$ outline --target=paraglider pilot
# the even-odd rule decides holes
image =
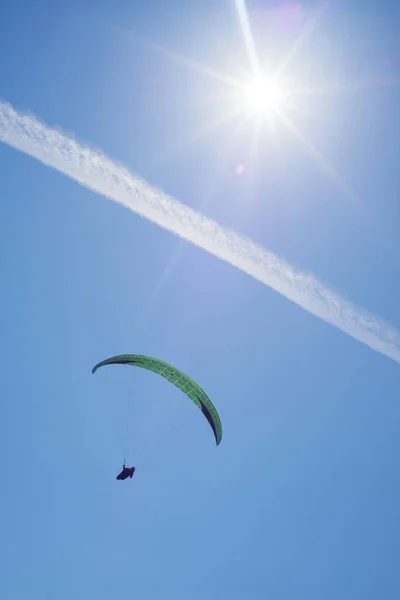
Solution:
[[[134,468],[136,467],[126,467],[124,462],[123,467],[123,469],[116,478],[118,480],[124,480],[129,477],[132,478],[133,475],[136,469]]]

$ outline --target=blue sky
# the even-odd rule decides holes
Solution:
[[[398,427],[400,413],[399,365],[324,322],[248,275],[3,143],[0,147],[0,253],[2,290],[0,305],[3,489],[1,511],[0,595],[8,600],[124,599],[136,597],[142,600],[397,599],[400,592],[398,575],[400,491]],[[285,80],[296,92],[297,109],[285,113],[304,141],[275,118],[275,134],[265,127],[260,134],[257,158],[252,154],[253,122],[240,114],[209,128],[232,110],[231,88],[193,67],[194,63],[239,79],[250,69],[234,2],[197,1],[97,2],[87,1],[64,3],[3,2],[0,11],[0,95],[3,100],[101,151],[185,204],[263,245],[300,271],[312,273],[331,288],[400,329],[398,147],[400,90],[398,85],[400,8],[394,2],[330,3],[316,20],[317,2],[300,2],[288,21],[279,2],[249,1],[249,16],[260,60],[271,70],[286,63]],[[91,375],[97,361],[122,352],[150,354],[171,362],[201,383],[220,413],[224,435],[217,449],[205,418],[179,391],[150,373],[112,366]],[[138,467],[133,479],[120,483],[115,480],[127,449],[127,462]],[[243,175],[235,174],[238,164],[246,165]],[[144,40],[170,52],[152,49]]]

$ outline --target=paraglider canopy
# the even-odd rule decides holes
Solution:
[[[159,359],[143,355],[129,354],[115,356],[98,363],[92,370],[92,374],[100,367],[111,364],[122,364],[134,366],[146,369],[158,374],[172,383],[187,395],[200,409],[208,421],[213,431],[217,446],[221,442],[222,436],[222,425],[217,411],[203,389],[193,380],[175,367]]]

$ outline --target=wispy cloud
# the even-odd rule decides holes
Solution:
[[[9,145],[35,158],[101,195],[121,204],[155,223],[240,269],[261,282],[269,286],[293,302],[356,339],[400,364],[400,333],[388,324],[341,297],[319,282],[314,276],[294,270],[290,265],[256,243],[222,226],[157,189],[100,153],[80,143],[57,130],[49,128],[32,116],[19,113],[7,103],[0,103],[0,140]]]

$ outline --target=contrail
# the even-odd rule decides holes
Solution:
[[[287,263],[251,240],[219,225],[215,221],[188,207],[132,174],[128,169],[115,163],[106,156],[87,147],[57,130],[49,128],[32,116],[19,113],[8,103],[0,102],[0,140],[18,150],[28,154],[92,190],[122,205],[240,269],[261,282],[269,286],[293,302],[356,339],[400,364],[400,334],[394,327],[341,297],[318,281],[314,276],[295,270]]]

